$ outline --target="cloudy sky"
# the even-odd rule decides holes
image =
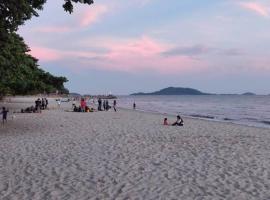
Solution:
[[[240,93],[249,91],[261,94],[270,94],[270,0],[251,1],[241,0],[172,0],[168,1],[160,0],[96,0],[94,6],[76,4],[73,15],[64,12],[62,6],[63,0],[47,0],[44,10],[40,12],[40,17],[33,19],[20,28],[19,32],[31,49],[31,54],[38,58],[42,68],[54,74],[66,76],[69,80],[67,86],[71,92],[89,93],[94,94],[111,92],[115,94],[127,94],[140,91],[154,91],[168,86],[191,87],[207,92],[226,93]]]

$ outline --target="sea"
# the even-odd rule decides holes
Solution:
[[[123,108],[132,109],[133,103],[136,102],[136,109],[141,111],[154,113],[158,113],[172,115],[177,115],[179,114],[183,116],[208,120],[228,122],[245,125],[266,128],[270,128],[270,95],[199,95],[176,95],[178,96],[170,95],[143,95],[141,96],[119,96],[117,105]]]

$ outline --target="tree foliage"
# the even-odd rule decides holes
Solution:
[[[13,94],[11,95],[20,94],[34,94],[42,92],[51,93],[57,90],[63,93],[67,92],[63,85],[68,80],[64,77],[56,77],[45,71],[39,68],[37,62],[38,60],[33,57],[27,53],[30,49],[24,42],[22,37],[15,33],[9,34],[6,42],[0,50],[0,64],[1,62],[0,71],[0,93],[5,94]]]
[[[31,51],[22,38],[16,32],[19,26],[24,24],[25,21],[30,19],[34,16],[38,17],[38,10],[42,10],[46,0],[0,0],[0,96],[7,94],[37,94],[35,93],[45,92],[49,93],[57,90],[64,93],[69,91],[62,86],[68,80],[64,77],[56,77],[38,67],[38,60],[27,53]],[[64,0],[63,5],[64,10],[70,13],[73,13],[73,3],[79,3],[92,4],[94,0]]]
[[[25,21],[31,19],[32,16],[38,16],[38,10],[42,10],[43,6],[46,2],[46,0],[0,0],[0,27],[9,32],[13,32],[17,30],[18,26],[23,25]],[[90,4],[94,3],[93,0],[64,0],[64,2],[63,6],[64,10],[70,13],[74,12],[73,11],[73,3],[78,3]]]

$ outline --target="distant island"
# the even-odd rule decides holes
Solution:
[[[255,93],[249,92],[245,92],[247,93],[243,93],[242,95],[257,95]]]
[[[149,93],[142,93],[144,92],[134,93],[130,95],[211,95],[208,93],[204,93],[198,90],[191,88],[174,87],[169,87],[167,88],[161,89],[161,90]]]

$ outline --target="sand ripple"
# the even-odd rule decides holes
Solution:
[[[0,127],[0,199],[27,199],[118,199],[227,199],[270,199],[270,132],[266,129],[251,128],[229,124],[202,121],[190,119],[186,121],[185,127],[165,127],[161,125],[162,117],[158,115],[152,115],[129,111],[89,113],[71,113],[60,110],[52,110],[37,114],[19,114],[5,127]]]

